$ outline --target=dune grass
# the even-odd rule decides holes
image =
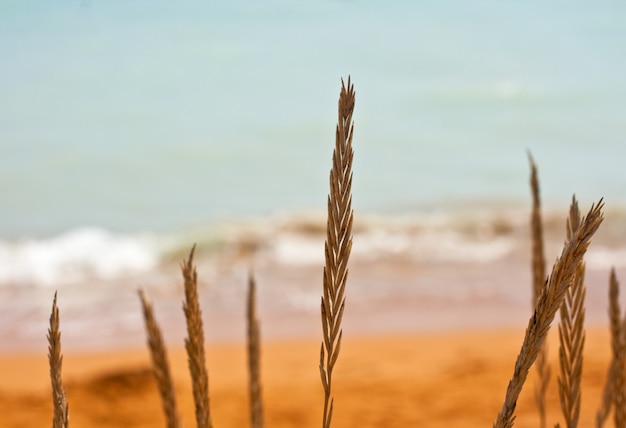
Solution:
[[[620,286],[614,269],[612,269],[609,280],[609,314],[611,338],[611,345],[613,357],[607,378],[604,396],[601,408],[598,412],[598,426],[603,426],[609,414],[611,407],[614,411],[614,420],[615,426],[620,428],[626,426],[626,409],[624,406],[626,403],[626,391],[624,390],[626,383],[626,374],[624,370],[626,366],[626,357],[625,322],[622,317],[619,301],[619,292]]]
[[[529,320],[522,346],[515,364],[514,372],[507,388],[505,400],[494,424],[498,428],[508,428],[513,426],[514,420],[514,413],[520,393],[530,370],[538,355],[544,342],[557,311],[562,305],[565,295],[573,280],[577,264],[581,263],[593,235],[597,230],[603,219],[602,211],[603,203],[601,199],[597,204],[592,206],[586,217],[582,219],[580,227],[572,231],[571,238],[566,241],[560,256],[556,260],[549,278],[537,301],[534,313]]]
[[[534,306],[502,405],[493,427],[508,428],[514,425],[517,402],[531,367],[536,363],[539,380],[535,395],[541,428],[547,425],[545,404],[550,375],[545,340],[556,314],[560,309],[558,393],[566,427],[577,427],[581,403],[581,380],[585,338],[584,323],[585,314],[584,255],[594,234],[602,222],[603,200],[592,206],[585,217],[580,217],[577,200],[573,199],[566,225],[566,239],[561,254],[556,260],[546,280],[537,168],[530,153],[532,204],[531,218],[533,293]],[[320,349],[319,369],[323,390],[322,428],[331,427],[334,406],[333,373],[341,349],[342,337],[342,321],[345,305],[345,293],[352,242],[353,212],[352,208],[353,114],[356,96],[349,78],[346,84],[342,81],[338,105],[338,118],[330,176],[321,303],[322,341]],[[181,264],[184,292],[183,310],[187,326],[186,349],[194,399],[196,426],[200,428],[212,428],[209,393],[209,379],[206,364],[204,332],[193,246],[188,256]],[[610,313],[613,360],[609,369],[602,404],[597,414],[597,427],[603,427],[613,408],[615,427],[626,427],[626,372],[626,323],[619,306],[619,285],[613,269],[609,281]],[[160,395],[167,428],[178,428],[182,425],[177,408],[175,391],[168,363],[166,347],[151,304],[141,289],[139,295],[142,307],[155,381]],[[256,281],[250,272],[248,283],[246,319],[249,382],[248,389],[251,428],[264,427],[261,373],[261,345],[260,322],[257,314]],[[48,334],[50,372],[54,413],[53,428],[68,428],[68,406],[61,379],[62,362],[59,314],[55,292]]]
[[[584,282],[585,264],[581,261],[575,266],[571,284],[566,292],[560,311],[559,336],[559,354],[560,372],[558,380],[558,390],[562,412],[565,419],[565,427],[570,428],[577,427],[580,413],[582,373],[583,363],[583,353],[585,341],[585,333],[584,326],[585,312],[584,303],[586,292]],[[572,239],[574,233],[580,226],[580,215],[577,200],[573,198],[567,223],[567,239]]]
[[[250,273],[248,282],[247,305],[247,311],[246,315],[247,325],[247,345],[249,384],[248,388],[251,428],[263,428],[264,424],[263,413],[263,404],[261,380],[261,376],[260,323],[257,315],[256,298],[256,282],[252,273]]]
[[[208,373],[206,367],[204,331],[198,293],[197,271],[193,261],[195,249],[194,244],[187,259],[181,265],[184,281],[185,300],[183,306],[187,327],[188,336],[185,340],[185,346],[188,357],[189,370],[191,375],[196,417],[197,428],[212,428],[208,382]]]
[[[148,342],[148,347],[150,352],[154,376],[159,392],[166,421],[166,428],[177,428],[181,427],[179,413],[177,409],[175,389],[173,383],[165,345],[160,328],[155,318],[153,309],[143,290],[138,291],[142,307]]]
[[[48,355],[52,390],[53,412],[53,428],[67,428],[69,425],[69,414],[68,405],[64,388],[62,382],[62,366],[63,358],[61,352],[61,339],[59,313],[57,305],[57,292],[54,296],[50,320],[50,325],[47,336],[48,340]]]
[[[541,214],[541,206],[540,189],[537,166],[530,152],[527,152],[531,170],[530,182],[532,197],[531,224],[531,244],[533,282],[532,293],[532,300],[533,308],[536,304],[546,281],[546,264],[544,250],[543,228]],[[548,355],[547,342],[544,342],[539,352],[535,365],[538,377],[538,382],[535,388],[535,400],[538,411],[540,428],[546,428],[546,395],[548,388],[551,374],[551,370],[548,361]]]
[[[345,305],[345,290],[348,272],[347,266],[352,246],[352,234],[353,212],[351,206],[352,165],[353,155],[352,142],[353,130],[352,117],[355,101],[354,89],[348,77],[347,87],[342,83],[338,106],[338,121],[336,129],[336,139],[330,176],[330,192],[328,198],[328,209],[327,232],[325,247],[325,264],[323,274],[323,293],[321,305],[321,315],[323,338],[320,353],[320,362],[319,366],[324,393],[323,428],[329,428],[331,425],[334,402],[332,395],[332,375],[341,347],[342,334],[341,323]]]

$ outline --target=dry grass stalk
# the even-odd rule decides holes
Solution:
[[[581,225],[573,234],[573,238],[565,242],[561,255],[555,262],[547,284],[540,295],[533,315],[529,320],[521,350],[516,361],[513,375],[508,385],[505,400],[493,426],[499,428],[509,428],[513,426],[515,410],[518,398],[532,365],[535,361],[544,342],[555,315],[562,303],[566,292],[572,281],[576,267],[581,261],[588,247],[591,238],[603,220],[602,211],[603,204],[601,199],[598,204],[592,206],[587,216],[582,220]]]
[[[250,273],[248,284],[247,307],[247,331],[249,382],[249,394],[251,425],[252,428],[261,428],[264,426],[263,417],[263,405],[260,375],[260,329],[256,306],[256,284],[252,273]]]
[[[336,129],[336,142],[330,174],[330,190],[328,201],[327,235],[325,245],[325,265],[323,275],[323,294],[321,304],[321,315],[323,331],[323,341],[321,346],[319,366],[324,393],[323,427],[328,428],[331,424],[333,409],[333,400],[331,392],[333,370],[340,351],[342,335],[341,324],[345,303],[344,294],[348,271],[347,267],[352,245],[352,234],[353,212],[351,206],[352,197],[351,193],[353,152],[352,145],[353,128],[352,117],[355,101],[355,93],[348,77],[347,89],[343,81],[338,104],[338,123]]]
[[[193,260],[195,245],[191,249],[188,259],[182,262],[181,267],[184,279],[185,300],[183,307],[187,325],[188,338],[184,340],[188,358],[188,362],[191,376],[197,426],[199,428],[211,428],[212,424],[209,403],[208,376],[206,366],[203,325],[197,287],[197,273]]]
[[[169,366],[166,349],[161,331],[155,318],[152,306],[148,300],[143,290],[139,289],[138,293],[142,304],[143,313],[152,363],[153,371],[161,399],[167,428],[179,428],[181,425],[178,414],[176,401],[175,392]]]
[[[560,347],[559,351],[560,375],[558,380],[559,386],[559,396],[566,428],[575,428],[578,424],[580,410],[583,355],[585,339],[584,322],[585,314],[584,303],[586,292],[584,284],[584,276],[585,270],[584,263],[580,262],[575,269],[572,284],[567,290],[560,312],[559,337]],[[577,200],[573,198],[567,223],[567,238],[572,239],[574,233],[580,225],[580,215]]]
[[[623,372],[626,365],[626,344],[624,337],[626,334],[626,327],[622,318],[621,310],[619,302],[619,283],[615,273],[615,269],[611,269],[611,275],[609,281],[609,315],[611,335],[611,348],[613,353],[613,357],[607,378],[601,408],[597,416],[597,422],[598,426],[603,426],[613,406],[615,411],[614,415],[616,427],[624,427],[626,423],[626,408],[623,407],[626,403],[626,391],[623,390],[626,383],[626,373]]]
[[[54,414],[53,419],[53,428],[67,428],[69,425],[69,412],[65,392],[62,383],[62,364],[63,358],[61,352],[61,337],[60,330],[59,313],[57,305],[57,293],[55,292],[50,319],[50,325],[47,336],[49,347],[48,357],[49,361],[52,392]]]
[[[617,391],[623,391],[623,386],[625,382],[624,375],[624,370],[617,370],[618,366],[624,367],[624,361],[626,356],[625,349],[624,335],[626,334],[626,327],[625,322],[621,320],[621,310],[619,302],[619,285],[614,268],[612,268],[609,281],[609,314],[612,351],[613,357],[608,371],[601,405],[596,415],[596,426],[599,428],[603,427],[614,404],[614,391],[616,388],[616,383],[622,385],[622,387],[617,387]],[[622,397],[617,399],[623,403],[624,401],[623,392]],[[624,420],[623,414],[619,416],[620,421]],[[617,412],[615,417],[618,417]]]
[[[531,218],[532,260],[533,284],[533,296],[532,301],[533,307],[535,307],[540,294],[546,283],[546,274],[541,209],[540,191],[537,168],[533,158],[529,151],[528,158],[530,163],[531,171],[530,183],[533,201],[532,207]],[[541,428],[546,428],[546,395],[551,375],[551,370],[548,361],[548,356],[547,343],[544,343],[537,357],[535,365],[538,377],[538,383],[535,387],[535,399],[539,415],[540,423]]]
[[[608,418],[613,402],[613,382],[615,370],[616,367],[614,357],[610,365],[607,375],[601,403],[599,409],[596,414],[596,428],[602,428],[606,422]]]

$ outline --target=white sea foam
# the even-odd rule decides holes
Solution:
[[[94,279],[111,280],[127,274],[139,274],[150,271],[161,272],[161,260],[176,260],[184,258],[193,242],[198,243],[199,257],[205,257],[205,265],[218,268],[234,261],[251,258],[260,263],[266,262],[290,266],[321,266],[324,262],[325,216],[293,215],[209,225],[201,230],[183,231],[170,236],[152,235],[117,235],[100,228],[81,228],[47,239],[25,239],[14,241],[0,241],[0,284],[26,284],[46,286],[87,281]],[[493,213],[485,212],[455,216],[448,213],[396,217],[362,216],[354,223],[352,261],[374,262],[383,259],[395,259],[418,263],[488,263],[500,260],[512,254],[526,254],[524,247],[529,241],[526,213],[497,211]],[[610,243],[619,232],[614,224],[620,223],[622,216],[610,217],[606,220],[610,239],[599,235],[589,253],[588,264],[591,269],[604,269],[610,266],[626,266],[626,249],[616,250],[603,244]],[[559,248],[562,243],[563,215],[550,216],[547,212],[545,224],[549,247]]]
[[[67,283],[76,283],[88,278],[111,279],[126,273],[147,271],[158,265],[158,253],[153,239],[146,237],[139,237],[115,235],[99,228],[80,228],[52,238],[43,240],[24,240],[13,242],[0,242],[0,283],[27,283],[40,286],[49,286]]]
[[[504,237],[485,240],[465,237],[461,234],[451,231],[426,231],[419,233],[393,233],[378,231],[359,237],[354,246],[354,256],[373,260],[379,256],[407,256],[419,262],[473,262],[477,263],[494,261],[508,254],[514,247],[514,240]]]
[[[458,262],[481,263],[494,261],[509,254],[515,248],[515,239],[506,236],[484,237],[479,233],[472,236],[466,236],[459,232],[447,229],[437,230],[426,229],[426,230],[397,229],[397,225],[392,224],[392,228],[375,227],[356,233],[353,239],[352,255],[354,259],[374,261],[381,257],[404,257],[420,262]],[[322,264],[324,260],[323,246],[324,235],[298,234],[290,231],[277,234],[269,244],[269,255],[274,261],[291,265],[305,265]]]
[[[448,232],[446,233],[428,233],[416,240],[411,247],[411,253],[414,258],[427,262],[466,262],[483,263],[495,261],[507,255],[514,247],[514,243],[512,239],[501,237],[490,240],[470,240],[457,233]]]
[[[302,235],[298,235],[293,233],[286,233],[278,237],[272,246],[271,253],[272,258],[282,263],[293,265],[304,265],[321,264],[324,262],[323,243],[324,241],[322,237],[314,237]]]
[[[585,258],[586,265],[588,269],[601,270],[608,270],[615,267],[617,269],[626,267],[626,248],[611,248],[600,246],[595,246],[591,245]]]

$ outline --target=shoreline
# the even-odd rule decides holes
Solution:
[[[434,331],[523,327],[531,313],[530,243],[527,213],[517,212],[513,217],[493,211],[486,219],[476,214],[460,220],[439,215],[417,221],[399,218],[389,222],[374,218],[355,224],[354,247],[350,262],[344,328],[348,334],[407,334]],[[276,221],[259,228],[224,230],[224,246],[199,248],[196,260],[199,280],[199,292],[206,328],[206,338],[209,343],[234,342],[245,340],[245,299],[248,274],[253,269],[257,283],[258,307],[262,336],[268,340],[318,336],[325,224],[322,219],[302,219],[298,221]],[[181,308],[183,292],[178,256],[185,257],[188,251],[178,254],[147,273],[127,272],[120,277],[74,279],[66,283],[35,284],[26,282],[0,283],[0,352],[47,349],[45,337],[53,294],[58,290],[63,345],[65,350],[104,349],[126,349],[144,344],[145,332],[136,290],[142,288],[154,305],[156,316],[168,343],[179,344],[184,340],[185,324]],[[625,230],[618,219],[626,217],[626,210],[610,223],[603,225],[586,254],[587,316],[590,325],[604,325],[607,321],[609,268],[615,264],[618,278],[626,278],[625,249],[621,245]],[[549,268],[562,247],[564,218],[552,212],[545,224],[546,261]],[[70,262],[62,276],[71,278],[76,264]],[[95,259],[101,259],[109,252],[99,251]],[[111,251],[114,256],[127,253]]]
[[[383,262],[369,265],[362,263],[351,265],[343,327],[347,337],[378,335],[444,333],[462,330],[483,331],[504,328],[524,328],[532,313],[529,266],[515,258],[482,265],[464,265],[395,263]],[[166,343],[175,346],[182,346],[186,332],[182,301],[180,273],[173,269],[167,289],[130,281],[125,288],[111,289],[101,284],[83,288],[60,290],[58,297],[63,349],[70,352],[141,348],[146,339],[140,304],[135,290],[142,286],[153,304],[156,318],[162,329]],[[273,265],[255,269],[257,288],[257,304],[262,339],[271,341],[320,336],[321,332],[319,309],[321,269],[316,266],[275,269]],[[247,265],[243,263],[218,275],[217,280],[205,264],[198,264],[200,302],[203,313],[206,341],[211,344],[245,342],[245,301]],[[47,352],[46,336],[53,290],[26,290],[3,296],[6,305],[0,312],[4,321],[0,325],[0,355],[9,352]],[[586,323],[590,326],[608,325],[608,271],[587,269]],[[626,278],[626,269],[617,269],[618,278]]]

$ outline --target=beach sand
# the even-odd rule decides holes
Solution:
[[[432,427],[446,426],[479,427],[491,426],[500,408],[523,335],[523,329],[506,329],[376,336],[372,335],[345,339],[334,377],[335,412],[333,420],[336,427],[393,427],[409,426]],[[139,348],[112,352],[82,353],[75,351],[64,354],[63,374],[70,408],[70,427],[150,427],[165,426],[157,390],[152,377],[147,350]],[[264,342],[262,349],[262,373],[266,427],[318,427],[321,422],[322,392],[318,369],[319,339],[294,339]],[[52,415],[47,359],[45,354],[1,354],[0,359],[0,410],[3,428],[49,426]],[[248,427],[247,383],[244,344],[211,344],[207,350],[213,423],[217,427]],[[588,331],[585,351],[582,405],[580,426],[593,426],[595,413],[599,405],[610,356],[608,329],[595,328]],[[191,388],[183,348],[169,351],[184,427],[195,426]],[[522,394],[517,411],[516,427],[538,427],[533,395],[534,379],[531,375]],[[549,397],[548,426],[562,420],[558,405],[556,360],[559,340],[553,327],[550,338],[550,354],[553,366]]]

